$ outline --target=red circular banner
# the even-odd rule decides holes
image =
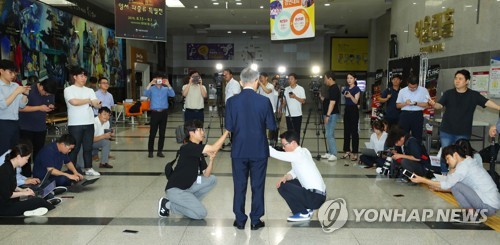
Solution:
[[[300,35],[306,32],[310,24],[310,20],[308,15],[306,11],[303,9],[297,9],[292,15],[290,19],[290,27],[292,31],[295,35]],[[303,15],[305,19],[304,22],[305,22],[303,28],[299,30],[295,28],[295,22],[296,24],[295,18],[300,14],[302,14]]]

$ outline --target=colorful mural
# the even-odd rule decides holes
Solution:
[[[5,0],[0,2],[0,11],[3,15],[0,19],[0,42],[1,58],[13,60],[19,68],[19,76],[23,78],[33,75],[40,77],[47,77],[57,80],[62,88],[67,81],[68,68],[72,66],[80,66],[88,71],[89,76],[102,77],[108,77],[113,87],[124,87],[124,76],[122,40],[116,39],[113,30],[94,23],[41,3],[28,0]]]

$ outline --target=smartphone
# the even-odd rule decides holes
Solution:
[[[294,92],[289,92],[289,95],[292,95],[293,93]]]
[[[413,172],[412,172],[405,169],[403,172],[403,175],[409,178],[410,179],[416,176],[415,175]]]
[[[104,129],[104,133],[113,133],[113,129]]]
[[[125,229],[127,230],[123,230],[123,233],[133,233],[134,234],[139,232],[136,230],[131,230]]]

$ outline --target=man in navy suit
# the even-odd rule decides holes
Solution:
[[[236,219],[233,225],[239,229],[243,229],[248,217],[245,213],[245,200],[249,174],[251,178],[252,202],[250,215],[251,223],[251,229],[256,230],[266,225],[260,219],[264,214],[264,191],[267,165],[267,161],[269,156],[269,151],[266,133],[266,128],[272,130],[276,130],[276,124],[271,103],[268,98],[256,93],[258,83],[259,73],[248,67],[242,71],[240,76],[243,89],[240,94],[234,96],[228,99],[226,106],[225,121],[226,129],[232,133],[232,148],[231,152],[234,190],[233,209]]]

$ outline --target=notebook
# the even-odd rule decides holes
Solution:
[[[51,169],[47,171],[44,177],[40,183],[35,185],[33,184],[25,184],[18,187],[25,188],[29,188],[35,191],[39,189],[47,184],[49,180],[49,178],[52,172],[52,169]]]
[[[377,157],[378,157],[377,153],[374,149],[368,148],[364,148],[362,149],[361,150],[361,154],[366,156]]]

